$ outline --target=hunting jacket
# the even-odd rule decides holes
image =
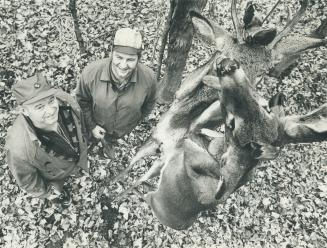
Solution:
[[[157,81],[152,70],[139,62],[136,68],[125,88],[121,90],[115,89],[115,84],[111,76],[110,70],[111,64],[111,58],[106,58],[92,63],[85,68],[81,74],[78,85],[76,89],[76,98],[83,112],[89,133],[98,125],[104,128],[108,134],[116,137],[120,137],[130,132],[137,125],[139,121],[151,112],[154,106],[156,93]]]
[[[62,184],[65,178],[74,172],[74,169],[79,167],[85,170],[88,170],[87,161],[87,144],[85,134],[85,126],[81,111],[77,103],[72,96],[60,90],[55,96],[59,101],[59,105],[63,104],[67,106],[71,106],[73,119],[77,130],[77,136],[79,143],[80,152],[78,161],[70,161],[48,154],[45,150],[41,148],[41,144],[37,137],[33,128],[22,114],[19,114],[13,125],[8,131],[6,142],[7,158],[8,166],[20,187],[33,196],[43,198],[49,196],[51,182]]]

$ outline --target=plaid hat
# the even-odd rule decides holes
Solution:
[[[143,46],[141,33],[137,31],[130,28],[122,28],[118,30],[117,29],[115,36],[113,44],[114,46],[113,50],[116,51],[132,55],[137,54],[143,49]]]
[[[43,75],[39,74],[33,75],[35,76],[20,81],[13,86],[13,95],[15,96],[16,100],[19,105],[32,103],[42,99],[50,96],[53,95],[58,92],[58,90],[53,88],[48,84],[46,79]]]

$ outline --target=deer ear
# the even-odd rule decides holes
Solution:
[[[272,29],[261,30],[255,33],[251,38],[251,43],[255,44],[259,44],[260,45],[265,46],[271,43],[274,39],[276,37],[277,31],[275,28],[270,28]]]
[[[213,42],[215,42],[215,36],[213,28],[209,21],[204,17],[200,14],[194,11],[190,11],[190,15],[194,28],[203,36]]]
[[[284,109],[285,104],[286,100],[286,96],[282,93],[276,93],[269,101],[269,105],[268,105],[270,109],[277,117],[281,117],[285,116]]]
[[[251,1],[247,3],[247,4],[243,18],[243,20],[245,28],[247,28],[250,23],[252,22],[254,15],[254,11],[255,11],[253,3]]]

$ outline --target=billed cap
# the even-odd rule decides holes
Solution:
[[[16,83],[13,87],[13,94],[16,99],[18,105],[33,103],[37,101],[55,94],[59,91],[58,90],[51,87],[48,83],[46,79],[42,74],[38,73],[36,75],[20,81]]]
[[[138,54],[143,48],[142,36],[141,33],[133,29],[129,28],[122,28],[117,30],[115,36],[113,44],[114,46],[113,50],[116,51],[128,54]]]

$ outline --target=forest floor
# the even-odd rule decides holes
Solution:
[[[145,47],[141,60],[152,69],[156,68],[158,52],[169,1],[159,0],[120,0],[94,1],[78,0],[77,5],[80,26],[88,54],[81,57],[73,30],[73,22],[65,0],[0,0],[0,227],[0,247],[26,248],[41,247],[51,248],[64,247],[170,247],[174,248],[183,247],[305,247],[314,248],[327,247],[327,143],[302,144],[285,146],[276,160],[260,164],[256,171],[254,179],[235,193],[223,204],[201,214],[192,227],[184,231],[175,231],[160,224],[144,201],[136,194],[131,194],[123,202],[112,204],[112,199],[135,181],[151,165],[149,160],[138,166],[121,182],[110,185],[110,181],[125,167],[140,145],[144,142],[159,119],[162,106],[157,106],[147,122],[143,122],[130,134],[119,140],[116,150],[116,157],[113,161],[98,156],[97,147],[89,155],[90,175],[69,178],[69,185],[74,203],[67,209],[30,197],[19,189],[6,164],[4,144],[7,130],[12,123],[17,113],[10,90],[13,82],[32,74],[37,70],[43,71],[52,84],[68,92],[75,88],[79,73],[89,62],[108,56],[116,29],[127,26],[139,29],[143,34]],[[287,97],[286,114],[305,113],[326,102],[327,90],[327,48],[318,48],[303,54],[291,73],[281,80],[266,78],[257,88],[267,98],[277,92],[283,92]],[[296,26],[293,33],[306,34],[320,25],[320,20],[327,18],[327,5],[323,0],[311,1],[307,13]],[[195,37],[188,59],[185,74],[207,61],[215,48]],[[231,32],[230,1],[223,0],[216,4],[214,0],[210,0],[203,14],[214,19]],[[283,1],[271,17],[270,25],[277,25],[279,32],[285,24],[288,6],[293,14],[299,6],[296,0]],[[275,3],[267,0],[256,0],[258,11],[264,16]],[[140,187],[140,191],[147,192],[147,188]]]

